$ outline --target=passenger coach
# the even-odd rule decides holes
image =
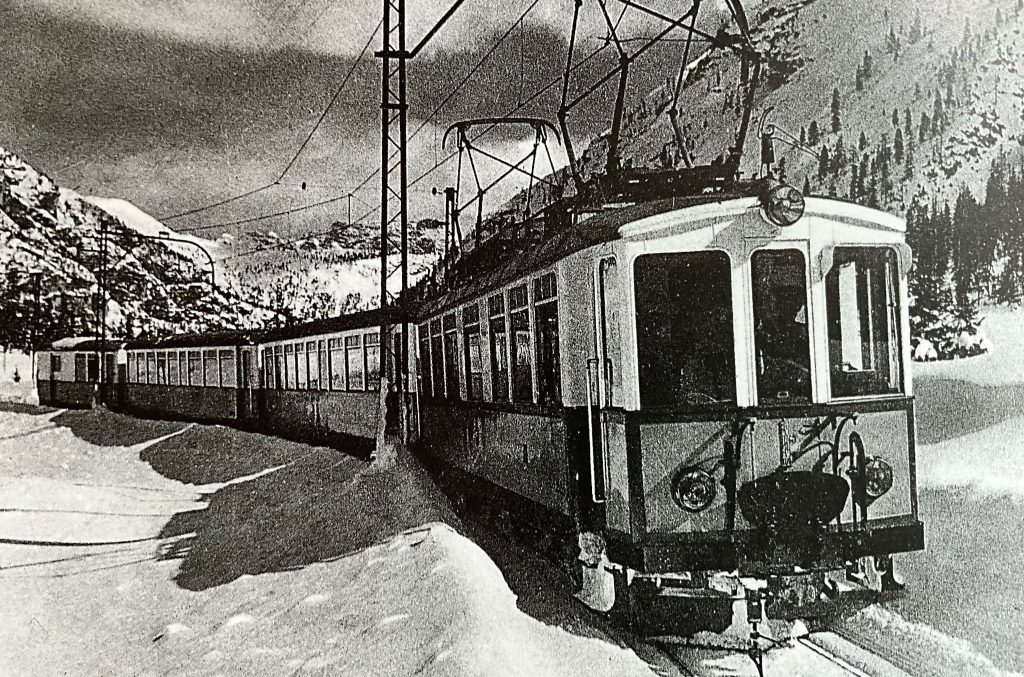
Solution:
[[[619,602],[708,594],[718,571],[769,581],[776,615],[790,614],[801,585],[823,588],[825,573],[839,571],[879,587],[895,588],[890,555],[923,548],[923,528],[917,513],[906,274],[910,259],[901,218],[842,201],[804,198],[783,186],[765,196],[716,194],[632,205],[583,215],[537,245],[426,295],[418,331],[423,453],[465,497],[486,512],[509,512],[584,549],[581,558],[593,564],[605,556]],[[605,610],[612,602],[585,587],[581,596]],[[743,593],[737,578],[720,593],[730,600]],[[595,586],[603,571],[583,577]]]

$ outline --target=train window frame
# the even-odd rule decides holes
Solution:
[[[235,353],[234,349],[218,349],[218,365],[220,380],[220,387],[227,388],[238,388],[237,367]]]
[[[347,386],[345,370],[345,354],[344,342],[341,336],[338,335],[333,337],[328,338],[327,342],[329,367],[330,371],[329,390],[337,392],[345,391]]]
[[[381,352],[380,331],[373,331],[363,334],[364,374],[365,390],[371,392],[379,392],[381,375]],[[370,359],[371,350],[376,356],[374,360]],[[375,369],[371,372],[370,366],[375,362]]]
[[[269,390],[276,389],[276,382],[274,379],[274,367],[273,346],[265,346],[262,351],[264,387]]]
[[[318,339],[318,358],[319,374],[318,372],[319,388],[322,392],[330,389],[330,384],[331,374],[330,367],[329,344],[327,339]]]
[[[508,289],[508,320],[510,388],[510,398],[513,403],[529,404],[534,402],[533,326],[530,309],[529,283],[524,282]]]
[[[187,350],[180,350],[178,353],[178,359],[179,383],[183,386],[187,385],[188,379]]]
[[[460,378],[461,374],[459,352],[458,322],[454,311],[444,315],[441,320],[442,326],[442,352],[444,367],[444,388],[445,398],[449,400],[460,400]]]
[[[201,351],[197,350],[187,350],[188,360],[188,377],[190,386],[199,387],[203,386],[203,364]]]
[[[360,334],[350,335],[344,336],[345,354],[345,362],[346,390],[350,392],[361,392],[365,391],[365,360],[361,336]],[[355,352],[355,357],[354,364],[361,368],[358,376],[360,380],[360,386],[356,387],[353,382],[353,361],[352,356]]]
[[[308,384],[309,368],[305,341],[299,341],[293,345],[293,352],[296,375],[295,386],[295,390],[308,390]]]
[[[176,386],[180,385],[180,379],[178,369],[178,358],[177,351],[169,351],[167,358],[167,365],[166,369],[167,377],[167,381],[169,385]]]
[[[905,394],[902,316],[903,312],[900,285],[899,254],[894,247],[886,245],[837,245],[832,251],[831,266],[823,275],[830,400],[843,400],[901,396]],[[843,283],[842,273],[851,269],[855,277],[855,302],[858,322],[857,335],[860,345],[862,366],[866,360],[863,351],[867,348],[869,366],[858,369],[854,363],[844,361],[844,349],[849,342],[843,324],[843,307],[850,308],[850,298],[844,305],[840,287]],[[880,322],[885,322],[884,342],[869,340],[865,347],[863,337],[865,319],[868,333],[873,332]],[[862,264],[862,268],[848,268],[850,264]],[[866,278],[868,289],[859,286]]]
[[[556,406],[561,404],[560,339],[558,293],[557,275],[555,271],[539,274],[533,281],[533,320],[535,340],[536,395],[538,403]],[[550,344],[551,350],[545,354],[545,347]],[[544,332],[552,327],[554,332]]]
[[[219,374],[220,368],[219,361],[219,357],[216,349],[207,348],[202,350],[203,378],[203,385],[206,387],[220,387],[220,378]],[[211,363],[215,373],[211,373]]]
[[[432,397],[437,400],[446,398],[445,383],[445,370],[442,322],[439,317],[429,320],[429,328],[431,360],[431,376],[433,387]]]
[[[167,385],[169,384],[167,372],[167,352],[162,350],[157,352],[156,356],[157,366],[157,383],[161,385]]]
[[[488,334],[491,384],[491,401],[498,402],[511,402],[511,378],[508,321],[506,315],[504,294],[500,292],[488,297]],[[498,338],[501,337],[500,346]],[[500,369],[503,364],[505,369]]]
[[[431,358],[429,326],[429,322],[422,322],[418,327],[417,335],[418,343],[418,362],[417,364],[420,383],[420,392],[424,398],[433,398],[432,367]]]
[[[136,355],[132,352],[128,352],[127,357],[127,383],[134,383],[137,375],[136,371],[137,367]],[[54,365],[51,361],[51,378],[52,378],[53,371],[59,371],[59,363],[56,370],[54,369]]]
[[[759,248],[750,253],[749,261],[751,330],[753,335],[753,384],[756,394],[756,403],[776,406],[783,405],[794,405],[805,406],[813,402],[815,390],[815,374],[814,335],[809,258],[807,251],[797,243],[786,242],[775,246]],[[806,368],[793,360],[778,358],[775,363],[786,363],[806,372],[806,385],[802,393],[790,394],[790,390],[777,390],[774,396],[769,394],[770,389],[763,387],[762,378],[766,378],[761,370],[762,338],[768,335],[764,330],[759,330],[759,288],[757,278],[757,259],[767,256],[777,256],[787,254],[797,254],[802,262],[802,274],[799,280],[803,286],[802,306],[788,323],[792,325],[804,324],[803,331],[806,343]]]
[[[156,353],[153,351],[146,351],[146,383],[150,385],[154,385],[158,383],[157,376],[157,366]]]
[[[481,331],[480,307],[478,302],[474,301],[466,305],[462,310],[463,323],[462,336],[464,357],[463,366],[465,372],[466,394],[466,401],[482,401],[484,397],[484,360],[483,339]]]
[[[625,280],[625,270],[617,272],[623,285],[619,291],[633,294],[636,350],[636,376],[640,410],[669,411],[715,411],[736,408],[739,396],[736,374],[735,301],[732,284],[733,262],[728,250],[715,248],[696,250],[656,252],[639,255],[632,260],[632,289]],[[640,286],[647,280],[643,268],[652,262],[651,272],[666,272],[668,264],[697,266],[694,272],[710,282],[704,297],[688,296],[696,301],[691,307],[668,303],[668,296],[682,291],[651,282],[649,289]],[[720,318],[721,330],[679,334],[690,327],[706,327],[716,318]],[[694,313],[703,313],[707,317],[694,321]],[[665,343],[682,347],[670,352]],[[655,293],[665,295],[659,307]],[[717,379],[710,374],[717,368]],[[688,310],[692,314],[684,315],[681,310]],[[679,374],[675,380],[668,374]],[[648,297],[653,298],[648,309]],[[649,325],[654,331],[645,331]]]

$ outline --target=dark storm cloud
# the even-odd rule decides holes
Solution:
[[[62,12],[4,5],[0,19],[0,141],[68,186],[80,185],[82,191],[122,197],[157,215],[181,210],[273,181],[308,133],[373,27],[351,30],[338,53],[298,47],[295,40],[253,42],[252,37],[224,40],[225,15],[217,14],[206,34],[192,35],[197,24],[175,24],[166,13],[181,3],[165,3],[163,15],[153,20],[128,12],[106,16],[117,5],[96,0],[82,3],[88,11]],[[501,115],[561,73],[566,45],[562,30],[549,21],[525,24],[494,54],[470,85],[440,108],[437,128],[429,127],[411,145],[413,177],[432,163],[445,125],[460,118]],[[353,79],[290,174],[297,186],[300,179],[333,190],[354,184],[379,165],[379,63],[368,58],[356,68]],[[458,25],[435,48],[420,55],[410,67],[410,128],[415,130],[421,117],[433,111],[494,43],[497,33],[482,24],[472,38],[460,41]],[[328,195],[278,191],[216,211],[222,221],[309,202]],[[612,87],[608,88],[573,114],[574,127],[581,137],[607,127]],[[554,118],[559,92],[558,86],[518,113]],[[235,12],[239,32],[254,31],[252,19]],[[499,18],[503,28],[515,18],[506,13]],[[327,27],[336,26],[340,17],[327,15]],[[441,185],[453,179],[441,175],[430,185]],[[374,201],[375,181],[363,198]],[[641,92],[644,74],[637,68]]]

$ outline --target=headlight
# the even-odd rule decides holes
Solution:
[[[699,512],[707,508],[713,501],[716,495],[716,485],[713,476],[704,470],[693,468],[680,470],[674,477],[672,483],[672,496],[677,505],[690,512]]]
[[[864,491],[867,496],[872,499],[877,499],[889,491],[893,484],[893,470],[890,464],[878,457],[869,457],[866,461],[864,469]]]
[[[764,213],[768,220],[777,226],[783,227],[792,225],[803,216],[805,208],[805,201],[803,195],[795,188],[785,184],[774,186],[763,199]]]

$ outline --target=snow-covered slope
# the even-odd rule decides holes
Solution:
[[[13,154],[0,147],[0,268],[5,274],[0,280],[0,346],[17,347],[85,333],[100,334],[98,317],[105,313],[110,337],[127,336],[143,331],[162,333],[200,330],[210,327],[256,326],[276,318],[276,314],[247,303],[231,286],[211,286],[205,263],[163,242],[142,238],[124,222],[71,191],[60,187]],[[101,314],[101,287],[106,288],[106,310]]]
[[[215,260],[229,255],[221,243],[183,233],[178,233],[127,200],[116,198],[93,196],[83,198],[119,219],[126,225],[143,235],[151,237],[173,237],[186,240],[202,247],[208,251]],[[180,250],[186,254],[195,254],[195,249],[185,245],[180,246],[170,241],[167,246]]]

